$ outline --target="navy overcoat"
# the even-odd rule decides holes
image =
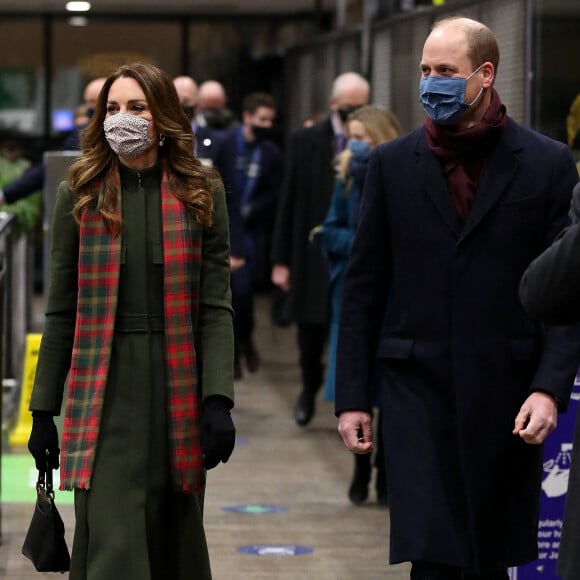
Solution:
[[[578,176],[567,147],[509,121],[488,161],[465,225],[460,223],[438,159],[428,149],[423,128],[377,148],[372,155],[364,189],[359,225],[345,281],[339,338],[335,411],[371,409],[371,373],[377,356],[384,371],[384,437],[391,509],[391,562],[425,560],[478,569],[507,567],[535,559],[537,552],[537,528],[542,467],[542,447],[530,445],[511,433],[517,413],[531,390],[546,390],[566,404],[580,357],[580,334],[577,327],[542,327],[527,317],[518,299],[518,284],[523,271],[567,223],[571,192]]]

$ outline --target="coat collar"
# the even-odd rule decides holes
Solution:
[[[461,225],[438,160],[428,147],[423,130],[420,131],[415,150],[418,176],[420,174],[422,188],[435,206],[438,212],[457,238],[458,244],[465,239],[482,221],[504,194],[517,171],[520,163],[517,152],[523,148],[517,124],[512,120],[508,118],[508,123],[490,157],[486,166],[473,203],[465,224]]]

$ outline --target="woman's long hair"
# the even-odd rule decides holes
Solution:
[[[351,121],[356,120],[363,124],[368,135],[370,136],[375,147],[399,137],[402,133],[402,128],[395,114],[383,107],[378,105],[366,105],[354,111],[348,116],[346,126]],[[348,175],[348,168],[353,153],[348,148],[339,155],[338,164],[338,175],[345,182]]]
[[[89,208],[97,208],[108,228],[115,235],[119,234],[122,226],[117,206],[117,190],[110,175],[118,165],[118,158],[107,142],[102,124],[106,116],[108,95],[111,86],[118,78],[133,78],[143,91],[157,130],[165,139],[163,147],[159,147],[159,155],[163,168],[167,172],[171,187],[179,200],[192,210],[197,221],[203,225],[212,225],[213,199],[208,186],[208,179],[217,175],[214,170],[204,167],[194,156],[194,137],[191,125],[181,106],[173,83],[166,73],[152,65],[141,62],[120,67],[108,77],[99,95],[93,117],[81,136],[82,154],[71,167],[66,179],[75,197],[73,215],[79,223],[83,212]],[[98,201],[99,192],[104,185],[104,197]]]

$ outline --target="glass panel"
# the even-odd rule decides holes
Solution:
[[[577,160],[580,161],[580,69],[576,64],[576,58],[580,51],[580,3],[576,0],[538,0],[535,4],[533,102],[533,128],[545,134],[568,144],[572,148]]]
[[[0,20],[0,129],[13,129],[29,135],[38,135],[42,134],[43,94],[42,21],[38,19],[4,19]]]
[[[175,76],[181,72],[181,23],[177,20],[158,21],[146,20],[89,20],[87,26],[73,26],[68,19],[56,19],[53,28],[53,69],[52,92],[52,128],[53,134],[71,127],[74,109],[82,102],[83,89],[87,82],[94,78],[107,75],[118,66],[138,61],[151,62],[164,70],[171,76]]]

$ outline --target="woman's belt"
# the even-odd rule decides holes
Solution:
[[[148,333],[152,332],[157,333],[161,333],[165,332],[164,315],[138,315],[118,314],[115,321],[115,332],[132,333]]]

